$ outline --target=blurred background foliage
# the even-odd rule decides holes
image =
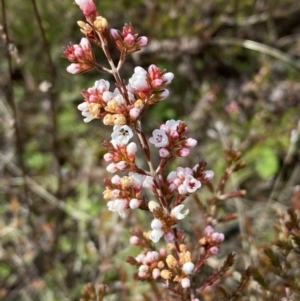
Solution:
[[[102,181],[106,174],[101,142],[110,135],[110,129],[103,126],[101,121],[95,120],[85,125],[76,107],[82,100],[80,91],[93,85],[96,80],[107,77],[95,72],[74,76],[65,72],[69,62],[62,57],[63,49],[69,42],[78,43],[81,37],[76,21],[84,19],[72,0],[36,1],[39,16],[35,13],[33,1],[2,0],[1,13],[0,70],[0,297],[4,300],[78,300],[83,284],[90,281],[110,284],[112,300],[138,299],[146,296],[147,286],[131,282],[131,267],[125,263],[126,256],[138,251],[128,245],[129,232],[124,228],[138,222],[149,228],[143,213],[122,220],[108,212],[102,198]],[[170,97],[147,112],[143,119],[144,129],[148,134],[162,122],[172,118],[185,120],[190,125],[190,136],[198,139],[199,143],[192,156],[179,163],[192,165],[204,158],[218,178],[224,170],[224,148],[233,147],[241,151],[248,166],[232,182],[232,187],[247,189],[248,193],[242,205],[250,217],[273,204],[288,206],[294,186],[299,185],[299,147],[300,85],[299,81],[300,63],[300,2],[292,0],[179,0],[159,1],[100,0],[96,2],[98,9],[113,28],[122,28],[124,23],[131,22],[138,33],[149,38],[149,46],[128,58],[121,75],[128,80],[137,64],[146,68],[153,63],[174,73],[176,77],[170,87]],[[7,62],[3,11],[4,7],[12,59],[12,83]],[[12,100],[15,102],[20,139],[16,138]],[[48,47],[46,47],[37,21],[40,17]],[[257,227],[272,223],[272,213]],[[224,210],[232,210],[232,204],[224,205]],[[28,176],[25,186],[23,172]],[[49,62],[47,48],[52,56]],[[118,59],[118,53],[113,51],[114,57]]]

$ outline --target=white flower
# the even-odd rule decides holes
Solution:
[[[151,228],[154,229],[150,232],[149,239],[151,240],[155,243],[157,243],[164,234],[164,231],[161,229],[163,225],[161,221],[158,219],[154,219],[151,223]]]
[[[143,187],[149,189],[153,189],[154,186],[153,179],[151,176],[146,176],[143,182]]]
[[[167,136],[164,130],[160,129],[157,129],[153,131],[152,135],[153,135],[149,140],[149,142],[155,145],[155,147],[159,147],[158,148],[167,146],[169,143],[168,137]]]
[[[164,234],[164,232],[160,229],[156,229],[152,230],[149,236],[149,239],[153,241],[155,243],[157,243]]]
[[[182,268],[182,271],[187,275],[192,273],[194,269],[194,264],[191,262],[188,262],[184,263],[184,264]]]
[[[112,140],[113,141],[117,142],[119,144],[127,144],[132,137],[133,137],[133,133],[130,127],[126,125],[115,125],[113,129],[113,133],[111,134]]]
[[[189,209],[186,209],[183,213],[182,210],[184,207],[184,206],[185,205],[181,204],[177,206],[171,210],[171,215],[177,219],[177,220],[181,220],[182,219],[189,213]]]
[[[107,204],[108,210],[112,211],[113,212],[118,212],[121,217],[124,218],[126,215],[124,209],[125,209],[126,201],[123,199],[118,199],[110,201]]]
[[[94,85],[94,86],[97,90],[98,92],[102,94],[103,93],[107,91],[109,91],[110,84],[109,81],[108,81],[101,79],[97,81],[96,81]]]
[[[147,72],[141,67],[137,67],[134,69],[134,73],[133,76],[129,79],[129,83],[135,90],[143,92],[149,92],[150,88],[150,86],[147,81],[146,78]]]
[[[187,191],[187,192],[192,193],[194,192],[201,187],[201,182],[196,179],[192,176],[191,175],[187,175],[184,180],[183,185],[186,187]]]
[[[93,119],[94,119],[90,112],[89,113],[88,104],[87,102],[82,102],[84,103],[79,104],[77,108],[81,111],[82,116],[86,117],[85,119],[84,117],[84,122],[89,122]]]
[[[190,287],[190,279],[188,278],[183,278],[181,281],[181,285],[183,288],[187,288]]]
[[[129,174],[128,174],[131,179],[132,177],[133,182],[132,184],[133,188],[138,189],[140,189],[141,188],[146,177],[145,175],[137,174],[139,173],[129,172]]]
[[[176,131],[178,126],[181,121],[182,120],[178,120],[176,121],[172,119],[173,120],[168,120],[165,125],[171,130],[169,131],[173,130]]]

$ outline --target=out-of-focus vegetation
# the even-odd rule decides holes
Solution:
[[[36,1],[38,16],[34,8],[34,1],[2,0],[0,55],[0,300],[78,300],[84,283],[106,283],[109,287],[111,300],[147,300],[149,286],[131,281],[132,267],[125,263],[125,257],[138,251],[128,245],[128,226],[137,222],[143,224],[147,218],[141,213],[123,220],[107,211],[105,203],[102,199],[102,180],[106,174],[101,142],[111,134],[98,120],[85,125],[76,107],[82,100],[80,91],[93,85],[94,81],[106,76],[94,72],[84,75],[70,75],[65,70],[69,62],[62,57],[63,49],[69,42],[78,43],[81,35],[75,21],[83,19],[81,12],[70,1]],[[131,22],[139,34],[149,36],[149,45],[144,50],[129,57],[123,71],[124,78],[130,77],[136,64],[145,67],[153,63],[174,73],[175,78],[170,88],[170,97],[155,107],[143,117],[145,131],[149,132],[161,122],[171,118],[186,120],[192,129],[191,135],[200,141],[190,163],[205,159],[218,178],[224,170],[224,149],[234,147],[242,153],[247,167],[231,179],[231,186],[247,190],[246,199],[226,202],[221,207],[226,212],[238,212],[240,222],[220,225],[220,229],[228,238],[223,254],[233,251],[241,255],[237,269],[245,269],[248,263],[254,261],[261,245],[274,239],[272,228],[275,218],[291,206],[299,210],[299,194],[293,194],[295,187],[300,184],[299,140],[300,96],[300,2],[292,0],[242,0],[140,1],[102,0],[94,2],[113,28],[121,28],[125,22]],[[4,7],[12,62],[12,73],[10,74],[6,51]],[[39,17],[45,34],[44,39],[38,21]],[[194,224],[185,225],[192,231]],[[191,220],[199,223],[199,216]]]

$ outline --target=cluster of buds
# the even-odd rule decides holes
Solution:
[[[146,46],[148,41],[147,37],[143,36],[138,37],[138,34],[134,33],[134,30],[131,24],[125,24],[123,28],[122,34],[119,30],[115,29],[110,29],[110,34],[111,38],[119,50],[121,52],[125,52],[125,54],[129,54],[136,51],[140,50],[142,47]]]
[[[179,247],[180,250],[176,257],[172,255],[168,255],[166,259],[166,266],[161,272],[161,277],[169,282],[179,282],[183,288],[187,288],[191,286],[190,277],[194,270],[194,264],[191,259],[191,255],[190,251],[187,251],[185,244],[181,244]],[[168,247],[175,248],[171,243]]]
[[[214,232],[213,228],[209,225],[205,228],[204,232],[204,236],[199,240],[199,242],[205,249],[209,251],[209,253],[213,255],[214,254],[218,253],[219,248],[217,247],[224,241],[225,237],[223,233],[215,232]]]
[[[64,53],[65,56],[72,64],[67,67],[67,71],[70,73],[74,74],[89,70],[93,68],[94,68],[94,57],[91,49],[91,45],[88,39],[86,38],[82,38],[79,44],[72,45],[72,44],[68,45],[65,50]]]

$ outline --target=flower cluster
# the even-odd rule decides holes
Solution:
[[[204,237],[202,237],[199,241],[199,242],[205,249],[209,251],[210,254],[214,254],[218,253],[219,248],[218,247],[225,238],[224,234],[222,233],[214,232],[213,228],[210,225],[206,227],[204,231]]]
[[[103,145],[107,151],[102,158],[108,163],[106,169],[110,174],[120,173],[104,180],[105,190],[102,197],[107,203],[108,210],[119,214],[121,218],[126,218],[126,211],[139,209],[146,211],[151,221],[149,232],[134,231],[129,242],[144,249],[136,258],[130,257],[126,260],[139,268],[136,277],[141,280],[157,279],[166,283],[172,283],[179,286],[182,291],[192,286],[193,273],[198,272],[198,267],[194,265],[191,252],[187,250],[182,231],[178,227],[178,221],[184,219],[190,211],[183,202],[200,188],[202,184],[208,184],[214,175],[212,171],[206,171],[204,160],[191,168],[180,167],[166,175],[165,166],[172,159],[176,157],[186,157],[197,144],[195,139],[187,137],[188,129],[187,124],[180,120],[168,120],[152,133],[152,137],[147,139],[141,128],[141,117],[148,107],[165,99],[169,94],[167,87],[173,79],[173,73],[162,70],[153,64],[146,70],[139,66],[135,68],[132,76],[127,81],[121,78],[120,71],[128,54],[139,50],[147,45],[147,38],[135,33],[132,24],[125,24],[122,32],[116,29],[109,29],[107,20],[99,15],[92,0],[75,0],[86,18],[86,22],[81,21],[77,22],[81,31],[85,36],[78,45],[69,45],[65,50],[64,54],[71,64],[66,70],[73,74],[79,73],[93,68],[101,72],[112,75],[115,81],[115,87],[111,88],[109,81],[102,79],[97,80],[92,87],[83,90],[82,94],[84,101],[78,105],[85,122],[89,122],[94,119],[102,119],[104,124],[113,126],[111,140],[104,140]],[[200,238],[200,243],[207,251],[209,256],[217,252],[219,244],[223,241],[224,237],[222,233],[214,232],[209,225],[204,232],[204,237]],[[105,67],[98,63],[92,51],[91,43],[102,49],[108,61],[110,68]],[[150,144],[154,145],[158,150],[160,161],[156,167],[151,160]],[[167,255],[166,249],[155,250],[155,246],[163,238],[169,244],[171,253]],[[118,65],[113,61],[110,51],[110,47],[116,47],[120,53]],[[136,163],[136,156],[138,152],[138,145],[148,166]]]
[[[188,155],[190,151],[189,149],[197,145],[197,141],[192,138],[188,138],[184,135],[187,133],[188,129],[187,124],[179,120],[177,121],[173,120],[169,120],[164,124],[161,125],[159,129],[154,130],[152,134],[153,136],[148,141],[156,146],[155,147],[159,148],[159,155],[164,158],[169,157],[173,157],[177,156],[180,157],[184,157]]]

